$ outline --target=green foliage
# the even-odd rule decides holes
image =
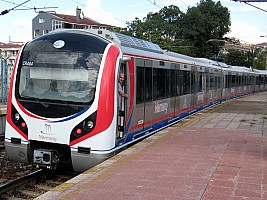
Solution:
[[[222,61],[230,65],[252,67],[256,69],[260,69],[264,70],[266,66],[266,53],[265,51],[261,49],[257,49],[248,51],[241,51],[237,49],[232,49],[228,50],[227,54],[222,55]]]
[[[187,12],[183,13],[177,6],[173,5],[162,8],[159,12],[153,13],[148,13],[146,17],[142,20],[136,17],[133,21],[127,22],[127,29],[120,32],[142,39],[148,40],[158,44],[164,49],[193,56],[202,57],[210,57],[217,54],[219,49],[217,43],[207,43],[208,40],[213,38],[222,39],[225,34],[229,32],[230,28],[230,14],[227,8],[222,6],[220,2],[215,3],[211,0],[201,0],[199,4],[195,7],[188,8]]]
[[[223,60],[223,62],[224,62],[230,65],[237,66],[243,66],[250,67],[250,65],[247,55],[248,57],[248,53],[244,51],[242,51],[235,49],[232,49],[228,50],[228,53],[222,56]]]
[[[256,50],[255,50],[253,62],[253,67],[257,69],[264,70],[266,69],[266,50],[258,49]]]

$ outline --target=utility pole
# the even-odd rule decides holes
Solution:
[[[227,42],[225,40],[217,39],[208,39],[210,40],[206,41],[206,43],[212,42],[216,42],[218,48],[218,52],[216,56],[215,57],[215,58],[218,63],[222,49],[222,46]]]

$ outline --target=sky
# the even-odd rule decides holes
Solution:
[[[77,7],[81,8],[85,16],[104,24],[108,24],[122,27],[126,27],[126,22],[133,21],[137,16],[140,20],[146,17],[149,12],[157,12],[165,6],[174,5],[179,7],[182,12],[186,12],[189,7],[197,6],[200,0],[115,0],[45,0],[0,0],[0,12],[6,10],[10,10],[6,15],[0,15],[0,25],[1,29],[0,34],[0,42],[24,42],[32,40],[32,19],[38,15],[38,11],[52,11],[61,14],[75,15]],[[231,32],[226,35],[228,37],[234,37],[240,40],[242,43],[255,44],[267,42],[267,0],[265,2],[249,3],[251,4],[262,9],[262,10],[253,7],[239,1],[237,2],[230,0],[220,0],[222,6],[227,7],[230,12],[231,24]],[[27,2],[21,6],[17,6],[25,2]],[[31,8],[38,8],[35,10]]]

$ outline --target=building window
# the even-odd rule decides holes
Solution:
[[[39,35],[40,37],[40,33],[39,29],[35,30],[34,31],[34,38],[38,37]]]
[[[46,30],[43,30],[43,35],[48,33],[50,31]]]
[[[39,22],[40,24],[45,22],[45,19],[43,18],[39,18]]]
[[[53,20],[52,23],[52,30],[62,29],[63,26],[61,21],[55,20]]]

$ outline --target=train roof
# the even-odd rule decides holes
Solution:
[[[82,31],[91,33],[102,36],[102,37],[123,47],[128,47],[132,49],[137,49],[153,53],[156,53],[161,54],[160,58],[176,61],[209,67],[221,68],[225,71],[232,71],[252,73],[262,74],[267,75],[267,70],[258,70],[250,68],[244,67],[227,65],[226,63],[221,62],[205,58],[198,58],[185,55],[165,50],[164,50],[158,45],[152,42],[140,39],[130,36],[115,32],[104,29],[89,29],[83,30],[85,29],[80,29],[75,31]],[[60,31],[65,31],[61,29]],[[76,29],[71,29],[74,30]]]
[[[243,66],[231,66],[228,68],[232,71],[242,72],[253,73],[253,72],[252,68],[248,68]]]
[[[254,69],[255,73],[258,74],[267,75],[267,70],[262,70]]]
[[[101,36],[112,41],[113,42],[121,46],[124,46],[139,49],[148,51],[155,52],[163,54],[163,49],[158,45],[149,41],[144,40],[136,38],[126,35],[120,33],[114,32],[104,29],[89,29],[85,31],[87,31]]]
[[[211,65],[220,67],[225,68],[230,68],[228,67],[230,66],[225,63],[209,59],[205,58],[195,58],[198,60],[202,61],[202,62],[211,64]]]

